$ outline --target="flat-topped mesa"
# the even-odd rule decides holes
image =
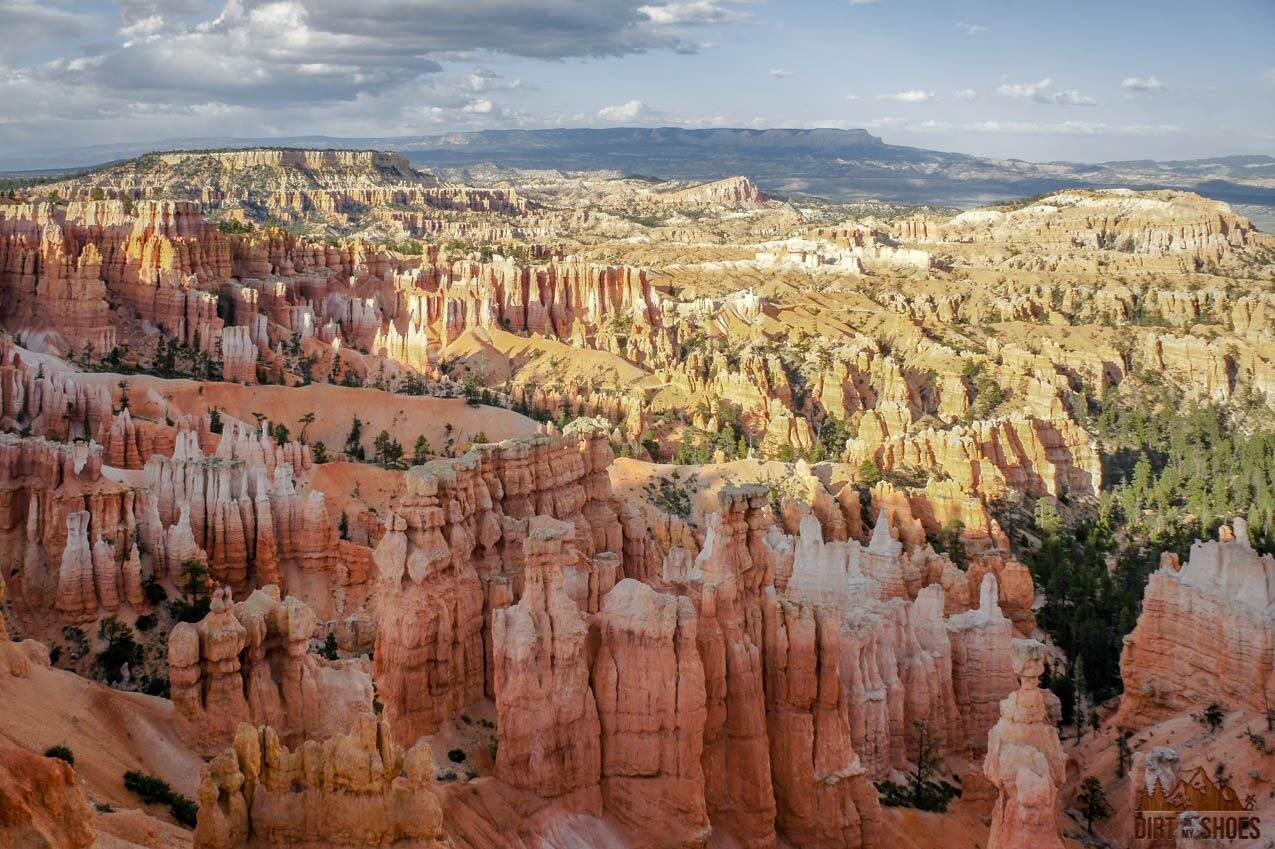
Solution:
[[[987,755],[984,761],[984,774],[998,789],[998,799],[994,807],[988,849],[1020,849],[1028,846],[1043,849],[1063,849],[1060,789],[1066,779],[1067,756],[1063,751],[1055,728],[1049,717],[1047,692],[1039,688],[1039,678],[1043,674],[1047,656],[1045,647],[1034,640],[1015,640],[1012,653],[1013,669],[1020,686],[1000,703],[1000,718],[989,734]]]
[[[633,578],[618,582],[590,623],[599,644],[590,675],[601,727],[601,782],[604,808],[609,815],[639,832],[660,824],[662,845],[684,849],[704,846],[710,832],[701,762],[705,716],[704,668],[696,645],[696,613],[690,598],[661,594]]]
[[[496,758],[496,775],[511,785],[554,801],[565,809],[601,814],[601,730],[597,703],[589,680],[588,631],[586,616],[566,591],[564,568],[576,558],[570,544],[575,531],[570,525],[545,517],[533,517],[524,544],[526,566],[524,592],[517,604],[492,612],[492,642],[494,657],[494,684],[499,745]]]
[[[1196,541],[1185,564],[1177,565],[1176,558],[1166,557],[1148,582],[1137,626],[1125,639],[1120,663],[1124,689],[1119,715],[1123,722],[1134,729],[1174,714],[1192,711],[1212,703],[1264,713],[1275,700],[1275,669],[1271,668],[1275,650],[1275,557],[1259,555],[1251,546],[1245,520],[1236,517],[1230,527],[1221,527],[1218,541]]]
[[[444,833],[441,801],[434,780],[433,753],[425,742],[404,753],[393,741],[386,725],[369,714],[357,717],[349,731],[319,742],[311,740],[294,749],[285,748],[274,728],[240,725],[231,744],[203,767],[197,797],[199,808],[193,843],[196,849],[330,849],[334,847],[401,847],[405,849],[450,849],[452,842]]]
[[[178,623],[170,633],[168,649],[169,675],[181,738],[199,752],[210,756],[231,743],[240,722],[270,726],[287,741],[318,740],[346,730],[361,716],[372,716],[373,691],[365,660],[328,661],[309,652],[309,641],[316,624],[314,612],[294,596],[281,600],[276,586],[256,591],[244,601],[233,605],[228,588],[215,591],[209,615],[198,624]]]

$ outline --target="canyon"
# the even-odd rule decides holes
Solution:
[[[0,542],[7,555],[0,596],[0,838],[40,847],[491,849],[834,849],[1077,846],[1095,838],[1130,846],[1139,782],[1172,760],[1186,770],[1225,750],[1234,783],[1266,780],[1263,748],[1230,744],[1270,722],[1274,516],[1266,467],[1203,494],[1175,481],[1210,512],[1133,542],[1134,517],[1178,505],[1169,455],[1227,445],[1237,466],[1265,453],[1275,411],[1275,239],[1223,203],[1183,192],[1078,189],[967,212],[787,200],[740,175],[704,184],[629,176],[493,168],[465,184],[389,151],[265,149],[158,152],[0,197]],[[1096,598],[1129,589],[1118,617],[1059,610],[1084,566]],[[1227,417],[1235,429],[1193,442],[1158,431],[1174,416]],[[1093,779],[1117,814],[1093,819]],[[1102,631],[1085,643],[1066,628],[1073,619]]]

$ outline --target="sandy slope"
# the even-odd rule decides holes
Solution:
[[[194,799],[202,760],[183,744],[176,735],[171,701],[115,690],[65,671],[33,665],[25,678],[0,677],[0,737],[39,754],[52,745],[68,745],[74,754],[76,775],[91,805],[103,807],[94,812],[93,828],[100,834],[96,849],[132,849],[135,845],[159,849],[182,849],[189,846],[192,833],[174,824],[168,811],[161,806],[142,806],[138,798],[123,787],[123,774],[135,769],[167,780],[175,790]]]

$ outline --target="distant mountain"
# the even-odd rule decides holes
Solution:
[[[862,129],[739,129],[628,128],[501,130],[400,137],[338,138],[311,136],[261,139],[204,138],[170,139],[147,145],[114,145],[0,156],[0,170],[87,166],[155,150],[252,147],[371,148],[400,152],[419,168],[463,168],[486,162],[508,167],[572,170],[608,170],[666,178],[709,181],[737,175],[750,176],[766,194],[784,196],[817,195],[844,201],[875,199],[896,202],[970,206],[1073,187],[1175,188],[1195,191],[1208,197],[1255,209],[1259,220],[1275,220],[1275,156],[1237,156],[1164,162],[1138,160],[1090,164],[996,159],[889,144]]]

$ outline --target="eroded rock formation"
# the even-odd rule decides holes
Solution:
[[[999,795],[994,809],[988,849],[1016,849],[1029,846],[1045,849],[1062,849],[1060,788],[1065,781],[1067,757],[1063,751],[1047,708],[1046,692],[1037,686],[1046,661],[1044,646],[1032,640],[1016,640],[1013,646],[1013,669],[1019,680],[1019,688],[1002,701],[1000,718],[988,737],[988,753],[984,762],[984,774],[996,786]]]
[[[453,845],[444,833],[442,808],[433,780],[433,759],[428,744],[421,744],[404,753],[393,741],[386,725],[370,715],[359,716],[350,731],[289,750],[271,727],[239,726],[231,745],[205,765],[198,790],[199,813],[194,839],[196,849],[264,849],[271,846],[297,849],[352,849],[371,846],[410,849],[447,849]]]
[[[195,750],[209,755],[230,744],[240,723],[269,726],[285,741],[320,740],[348,729],[361,717],[372,713],[373,694],[365,660],[326,661],[309,651],[309,641],[315,627],[314,613],[297,598],[280,599],[277,587],[268,586],[234,605],[227,588],[214,592],[210,614],[197,624],[178,623],[170,633],[168,650],[169,676],[181,735]]]
[[[1275,700],[1275,680],[1271,664],[1275,646],[1275,629],[1268,606],[1275,598],[1275,558],[1260,555],[1252,548],[1245,520],[1236,518],[1230,528],[1223,526],[1220,540],[1195,542],[1187,562],[1178,566],[1176,558],[1164,559],[1148,582],[1137,627],[1126,637],[1120,665],[1125,688],[1119,716],[1133,728],[1179,713],[1188,712],[1216,702],[1233,709],[1245,708],[1261,715]]]

